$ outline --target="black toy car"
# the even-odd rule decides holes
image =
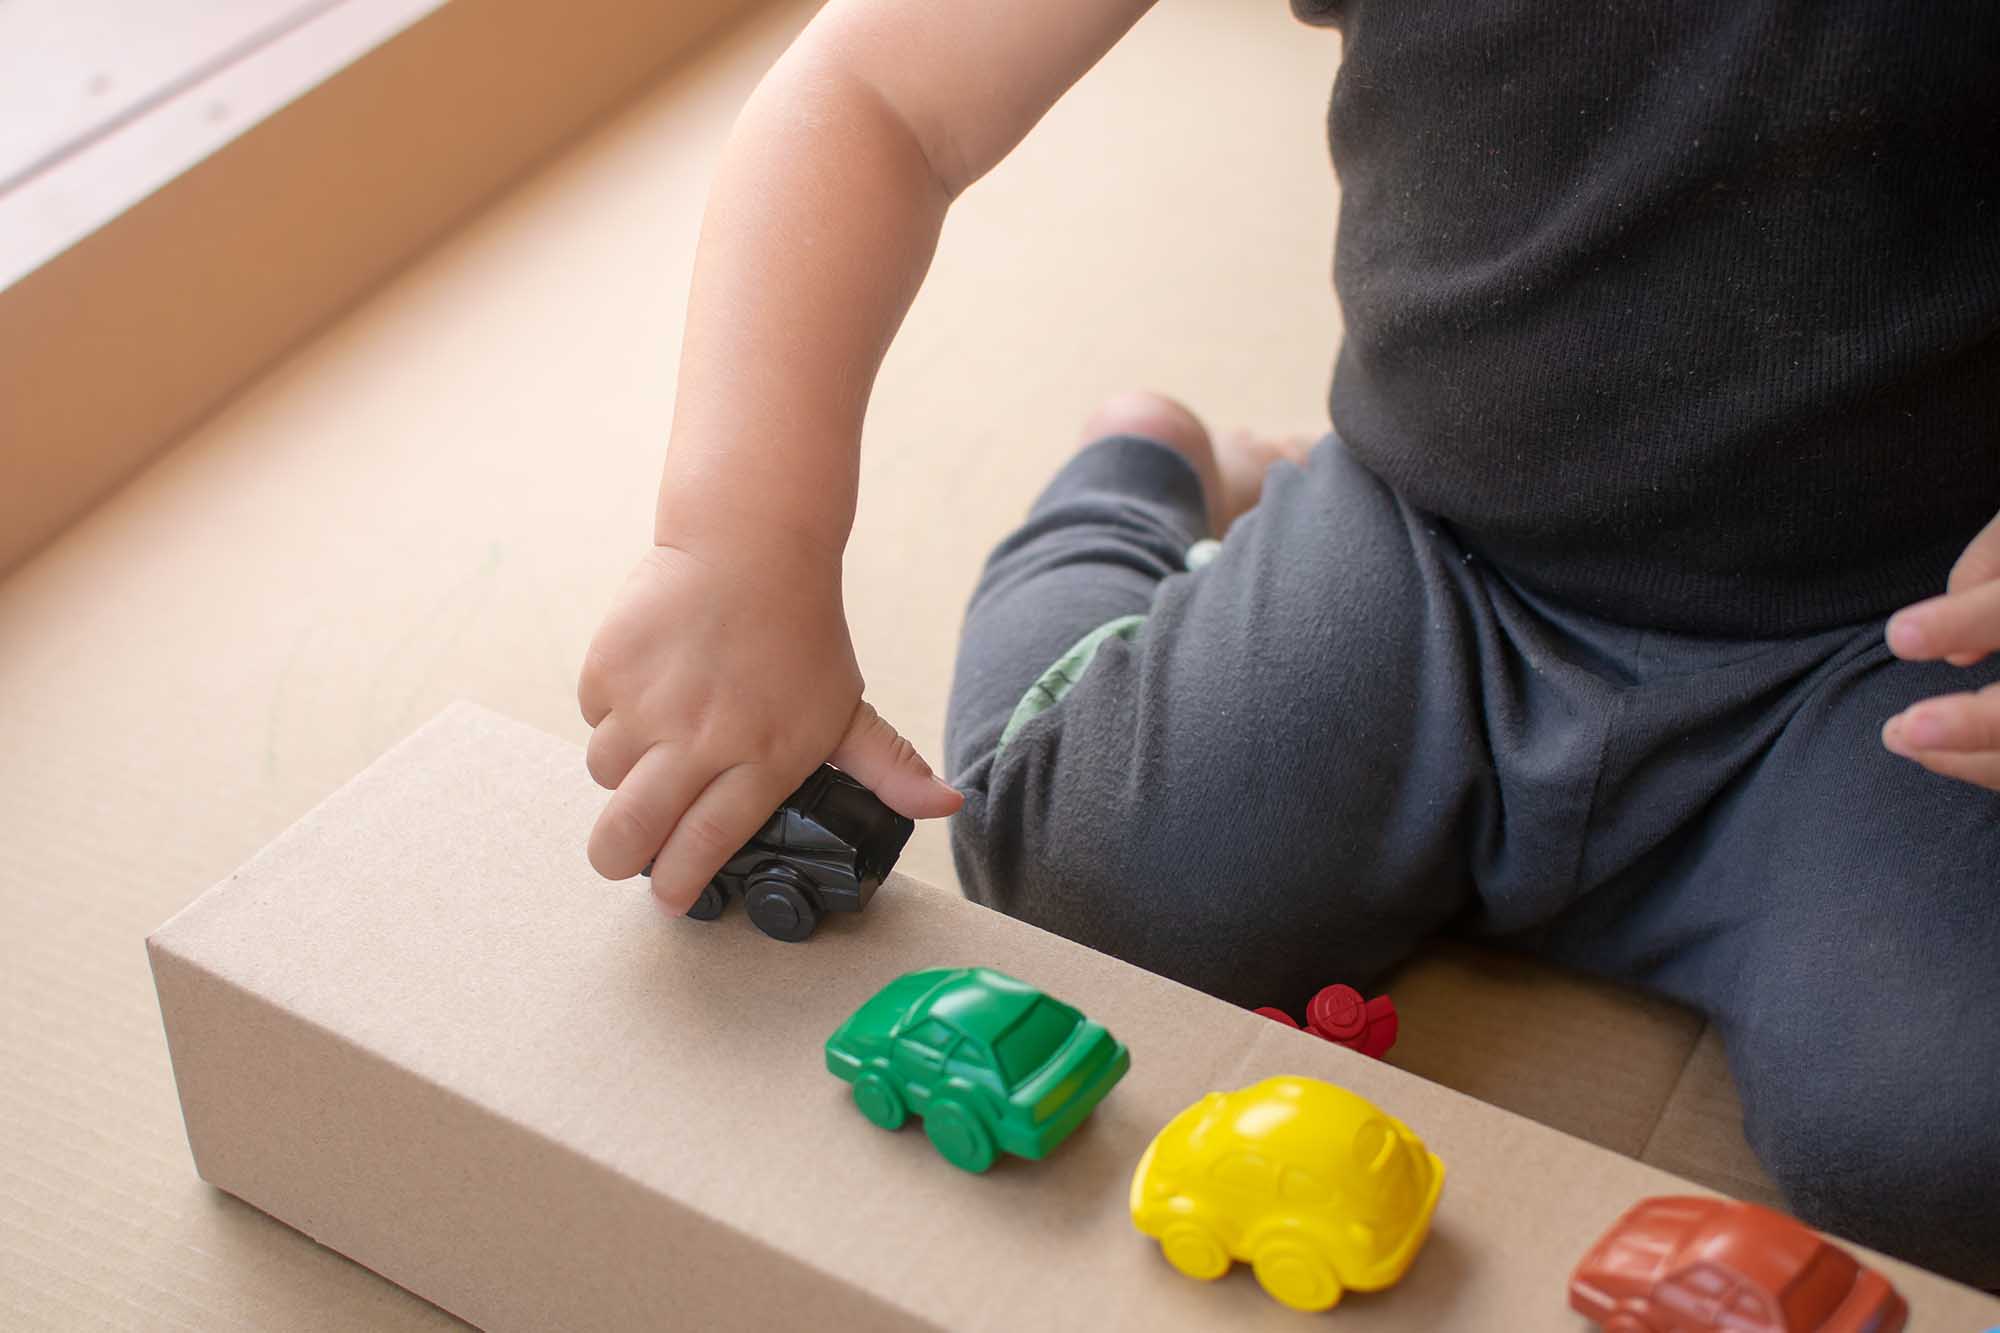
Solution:
[[[914,829],[913,822],[889,809],[864,786],[833,767],[822,765],[781,806],[750,841],[726,863],[686,913],[691,919],[707,921],[720,917],[731,895],[743,897],[751,921],[767,936],[793,943],[809,938],[826,912],[862,910],[889,873]]]

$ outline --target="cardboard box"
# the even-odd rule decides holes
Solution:
[[[1431,1241],[1394,1291],[1342,1302],[1342,1329],[1577,1329],[1563,1307],[1566,1272],[1600,1230],[1637,1197],[1684,1188],[1673,1178],[904,879],[888,884],[863,916],[833,919],[803,947],[767,941],[737,911],[709,925],[667,918],[640,887],[598,882],[581,853],[600,800],[575,747],[464,704],[417,733],[155,934],[149,947],[189,1137],[202,1176],[462,1317],[486,1328],[1300,1328],[1241,1271],[1213,1285],[1180,1278],[1128,1224],[1125,1193],[1134,1162],[1162,1123],[1203,1093],[1286,1071],[1342,1082],[1407,1120],[1447,1162],[1450,1173]],[[1104,1022],[1132,1048],[1133,1070],[1078,1134],[1043,1164],[1007,1160],[983,1177],[947,1166],[913,1125],[891,1135],[868,1125],[822,1062],[827,1033],[886,980],[914,967],[987,963],[1037,984]],[[1917,1313],[1912,1328],[1963,1331],[2000,1321],[2000,1302],[1885,1261]]]

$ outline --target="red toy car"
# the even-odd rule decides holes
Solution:
[[[1364,1001],[1360,992],[1343,983],[1322,988],[1308,1003],[1304,1030],[1323,1039],[1380,1059],[1394,1044],[1398,1033],[1399,1021],[1393,1001],[1385,995]],[[1253,1011],[1294,1028],[1301,1026],[1282,1010],[1274,1007],[1262,1007]]]
[[[1626,1213],[1586,1255],[1570,1278],[1570,1306],[1599,1323],[1605,1333],[1900,1333],[1907,1320],[1907,1305],[1884,1278],[1800,1223],[1768,1209],[1736,1201],[1688,1197],[1646,1199]]]

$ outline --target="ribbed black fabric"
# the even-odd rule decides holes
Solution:
[[[1564,4],[1546,0],[1293,0],[1300,17],[1340,27],[1345,47],[1328,121],[1343,196],[1334,269],[1347,327],[1330,394],[1335,427],[1354,456],[1521,584],[1626,623],[1722,634],[1778,635],[1862,620],[1938,590],[1961,547],[2000,509],[2000,4],[1977,1],[1674,0]]]

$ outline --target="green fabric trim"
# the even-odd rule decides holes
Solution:
[[[1108,639],[1115,637],[1130,642],[1146,619],[1145,615],[1135,614],[1117,618],[1090,631],[1041,674],[1014,709],[1001,734],[996,757],[1023,726],[1061,701],[1085,671],[1101,645]]]

